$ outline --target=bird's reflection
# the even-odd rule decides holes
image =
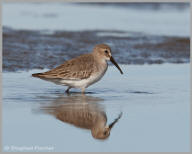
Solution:
[[[107,125],[107,117],[105,112],[104,105],[98,103],[102,101],[102,99],[95,97],[83,95],[70,95],[68,96],[62,96],[53,101],[51,104],[47,105],[41,105],[40,110],[44,112],[52,115],[63,122],[74,125],[75,126],[80,128],[87,129],[91,130],[91,133],[94,138],[99,139],[105,139],[109,137],[111,129],[115,124],[121,117],[122,113],[114,120],[111,124]]]

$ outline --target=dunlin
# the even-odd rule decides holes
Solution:
[[[80,56],[67,61],[63,64],[55,68],[43,73],[40,73],[32,74],[33,77],[37,77],[45,80],[53,82],[57,84],[68,86],[67,91],[66,89],[67,94],[71,88],[80,88],[83,94],[85,92],[85,88],[98,81],[102,78],[106,71],[108,67],[108,65],[107,61],[111,61],[119,70],[122,75],[123,73],[121,69],[115,61],[111,54],[111,49],[108,45],[104,44],[99,44],[94,47],[92,52],[87,54],[81,55]]]
[[[73,125],[79,128],[90,130],[92,135],[95,139],[107,139],[110,135],[111,130],[121,117],[122,116],[122,112],[119,114],[117,118],[113,120],[110,124],[107,124],[107,117],[105,109],[103,105],[97,102],[102,100],[100,98],[92,97],[93,96],[79,95],[71,95],[67,96],[62,96],[58,98],[51,103],[46,104],[46,103],[41,105],[40,110],[42,112],[49,114],[53,116],[59,120],[65,123]]]

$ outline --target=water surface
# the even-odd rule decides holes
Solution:
[[[17,29],[34,30],[47,30],[51,31],[60,30],[74,31],[97,30],[117,30],[124,31],[139,32],[156,35],[175,36],[190,36],[190,3],[172,3],[170,6],[170,3],[157,3],[150,3],[146,4],[138,3],[127,3],[124,5],[117,3],[111,3],[112,5],[94,5],[79,5],[72,3],[54,3],[52,2],[50,6],[50,3],[3,3],[3,25]]]
[[[86,90],[87,94],[81,95],[80,90],[72,89],[70,96],[64,93],[65,87],[56,85],[36,78],[32,78],[31,74],[43,70],[35,70],[27,72],[20,72],[16,73],[12,72],[3,73],[3,147],[14,145],[15,146],[48,146],[50,150],[29,150],[19,150],[22,151],[135,151],[150,152],[148,151],[174,152],[189,151],[190,129],[189,122],[190,118],[189,69],[189,64],[165,64],[161,65],[146,65],[140,66],[128,65],[121,65],[124,75],[120,75],[118,71],[115,67],[110,67],[103,79]],[[103,140],[97,139],[93,136],[89,128],[94,117],[101,123],[105,123],[109,126],[122,112],[122,116],[113,127],[108,138]],[[79,118],[80,124],[74,119]],[[18,149],[12,151],[19,151]]]

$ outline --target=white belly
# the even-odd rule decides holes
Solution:
[[[102,78],[105,73],[107,69],[107,65],[105,68],[101,69],[102,70],[98,72],[91,75],[89,78],[80,80],[61,80],[61,84],[70,86],[76,88],[86,88],[94,83],[98,81]]]

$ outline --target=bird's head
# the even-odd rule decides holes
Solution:
[[[91,131],[93,137],[97,139],[106,139],[110,136],[110,132],[113,127],[118,121],[121,117],[122,115],[122,111],[117,118],[110,124],[109,125],[109,126],[100,127],[96,128],[93,128]]]
[[[123,73],[121,69],[116,62],[112,56],[111,51],[111,49],[108,45],[104,44],[99,44],[95,46],[93,50],[93,53],[99,57],[100,59],[104,59],[104,60],[108,61],[110,60],[119,70],[122,75]]]

